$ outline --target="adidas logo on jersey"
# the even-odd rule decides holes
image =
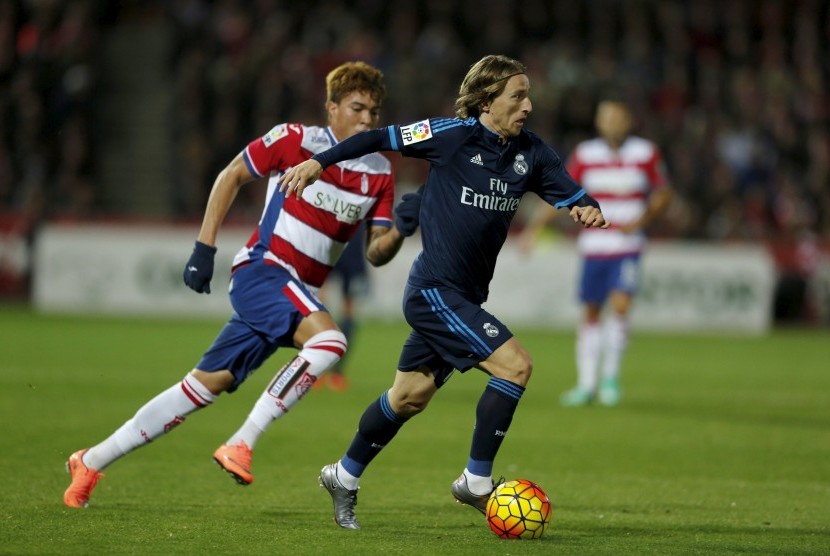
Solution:
[[[470,163],[471,162],[478,165],[483,166],[482,158],[481,157],[480,153],[479,153],[470,159]]]

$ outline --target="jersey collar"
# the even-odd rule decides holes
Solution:
[[[488,127],[479,119],[478,122],[483,131],[484,139],[488,141],[492,141],[499,150],[504,150],[516,143],[517,136],[508,138],[502,143],[502,136],[492,130]]]
[[[332,146],[338,144],[338,140],[334,136],[330,126],[325,127],[325,131],[331,142]]]
[[[628,134],[619,145],[616,149],[604,138],[601,138],[604,144],[613,152],[618,152],[622,150],[631,137],[631,134]]]

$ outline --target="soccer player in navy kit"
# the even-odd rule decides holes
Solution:
[[[359,529],[354,513],[359,478],[373,458],[387,445],[406,421],[423,410],[456,368],[463,372],[475,366],[491,377],[478,403],[471,448],[466,468],[450,489],[456,500],[484,512],[486,501],[495,486],[492,479],[493,462],[532,372],[532,360],[527,351],[500,320],[480,307],[487,298],[496,260],[523,194],[533,192],[556,208],[568,208],[573,219],[586,227],[608,227],[598,205],[567,173],[559,156],[537,136],[523,129],[532,107],[529,95],[529,82],[524,64],[501,55],[485,56],[471,67],[461,86],[455,106],[458,118],[435,118],[403,126],[393,126],[360,133],[288,171],[281,180],[281,190],[298,196],[326,167],[338,161],[383,149],[430,161],[430,172],[421,198],[420,221],[423,250],[412,265],[403,300],[405,318],[412,328],[401,353],[394,385],[367,408],[360,420],[358,431],[343,458],[321,469],[320,483],[333,496],[335,520],[343,528]]]

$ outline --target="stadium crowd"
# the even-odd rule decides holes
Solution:
[[[96,146],[108,138],[94,135],[97,58],[104,38],[123,18],[141,15],[148,24],[173,26],[176,39],[169,66],[175,85],[175,105],[170,131],[179,147],[172,184],[193,183],[175,210],[184,217],[200,214],[215,174],[238,146],[282,121],[323,121],[322,98],[317,85],[331,68],[345,60],[366,60],[385,71],[389,91],[382,121],[418,120],[428,114],[451,114],[454,85],[472,60],[486,53],[503,53],[521,60],[530,68],[534,105],[530,127],[564,154],[592,133],[594,100],[609,89],[617,91],[634,107],[640,134],[658,142],[678,196],[657,234],[676,238],[764,240],[808,234],[826,240],[830,235],[830,7],[820,0],[638,1],[603,0],[587,2],[473,0],[394,3],[378,0],[299,2],[220,0],[109,3],[90,0],[0,1],[0,212],[35,215],[118,215],[118,207],[102,206],[100,189],[115,185],[96,183]],[[396,158],[399,182],[418,182],[422,166]]]
[[[96,206],[96,190],[94,170],[94,146],[90,134],[93,116],[92,105],[96,49],[103,30],[102,21],[92,2],[17,2],[5,0],[0,3],[0,213],[37,217],[59,211],[89,215]]]

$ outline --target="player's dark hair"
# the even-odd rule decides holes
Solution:
[[[594,104],[594,112],[604,103],[608,103],[621,105],[630,110],[630,106],[628,100],[621,90],[611,88],[604,91],[596,97]]]
[[[471,66],[460,87],[458,97],[455,102],[455,111],[460,118],[475,117],[480,116],[480,106],[492,100],[503,92],[510,77],[521,74],[526,73],[526,67],[520,62],[502,55],[488,55]]]
[[[356,91],[368,93],[379,106],[385,98],[386,90],[383,80],[383,73],[378,69],[366,63],[358,61],[344,63],[328,73],[326,79],[327,100],[336,103],[349,94]]]

